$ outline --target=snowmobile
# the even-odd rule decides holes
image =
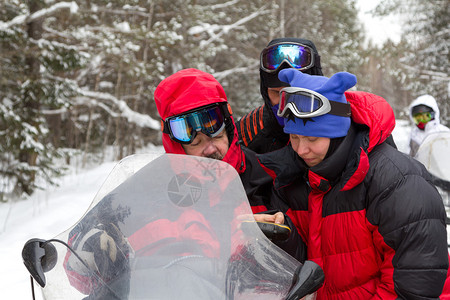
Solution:
[[[22,251],[23,261],[30,274],[34,300],[34,280],[39,284],[44,299],[257,299],[314,299],[315,291],[323,284],[324,276],[322,269],[311,260],[302,264],[290,256],[271,241],[286,239],[291,231],[285,226],[255,222],[239,176],[233,167],[223,162],[206,158],[183,155],[164,154],[159,156],[139,154],[128,157],[118,163],[98,192],[85,215],[72,227],[55,237],[47,240],[36,238],[27,241]]]
[[[450,155],[449,157],[450,149],[450,132],[437,132],[427,136],[420,146],[416,154],[415,158],[423,164],[431,175],[433,183],[437,188],[442,197],[447,215],[446,222],[448,226],[450,223]]]

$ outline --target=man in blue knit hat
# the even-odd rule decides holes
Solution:
[[[277,115],[285,119],[284,132],[290,136],[290,146],[257,157],[274,179],[279,198],[274,200],[273,205],[291,218],[307,246],[307,259],[317,262],[324,270],[326,281],[318,291],[316,299],[435,299],[449,296],[447,274],[449,266],[445,220],[446,215],[440,195],[430,181],[430,176],[423,166],[409,156],[403,154],[386,142],[395,125],[393,110],[383,98],[369,93],[346,91],[356,84],[356,76],[345,72],[338,73],[329,78],[322,76],[312,76],[291,68],[279,71],[279,79],[291,86],[280,90],[280,102]]]

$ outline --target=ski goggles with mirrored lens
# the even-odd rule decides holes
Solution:
[[[169,117],[164,121],[162,121],[162,132],[169,134],[171,139],[179,143],[188,144],[194,140],[198,132],[201,132],[210,137],[214,137],[221,133],[225,126],[225,121],[226,115],[221,104],[218,103],[211,105],[178,115]]]
[[[414,115],[413,114],[413,119],[416,125],[420,123],[424,123],[425,124],[434,119],[434,112],[421,112],[423,113],[418,113]]]
[[[275,72],[278,68],[283,62],[287,62],[291,67],[299,70],[303,70],[311,68],[314,64],[314,57],[312,48],[308,46],[296,43],[289,42],[291,43],[281,43],[272,45],[265,48],[261,53],[260,59],[260,63],[261,69],[268,73]]]
[[[281,88],[279,107],[277,113],[278,116],[287,118],[291,114],[298,118],[308,118],[320,116],[325,114],[329,114],[346,117],[351,117],[351,107],[349,103],[343,103],[329,100],[324,96],[314,91],[307,89],[295,87],[287,87],[282,89]]]

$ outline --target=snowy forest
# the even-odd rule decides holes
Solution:
[[[101,160],[107,147],[113,147],[115,158],[120,159],[147,145],[161,143],[160,123],[153,98],[153,92],[161,80],[179,70],[194,67],[213,74],[224,87],[236,118],[262,104],[259,88],[259,54],[271,39],[279,37],[299,37],[312,40],[317,46],[325,76],[330,76],[337,71],[349,71],[358,77],[357,89],[372,92],[385,98],[392,106],[398,119],[407,119],[405,107],[417,96],[428,93],[437,98],[441,111],[441,123],[450,125],[449,36],[450,0],[383,0],[372,13],[381,16],[396,14],[403,25],[400,43],[387,41],[382,45],[367,44],[362,22],[357,18],[356,0],[126,0],[79,0],[75,1],[41,0],[3,0],[0,4],[0,200],[5,202],[31,194],[44,183],[48,184],[65,171],[53,162],[57,159],[69,162],[74,155],[81,155],[84,160],[94,159]]]

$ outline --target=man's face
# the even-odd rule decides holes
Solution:
[[[291,145],[293,149],[305,162],[310,168],[322,162],[326,155],[330,144],[330,138],[320,137],[315,137],[305,136],[294,134],[290,134]]]
[[[202,133],[203,132],[198,132],[192,143],[188,144],[182,144],[184,150],[187,155],[191,155],[205,157],[220,160],[222,160],[228,151],[229,145],[228,137],[224,128],[221,133],[220,133],[214,137],[210,137]]]
[[[284,88],[285,87],[275,87],[273,88],[268,88],[268,94],[270,101],[272,105],[273,106],[279,104],[280,99],[280,95],[279,94],[280,90]]]

